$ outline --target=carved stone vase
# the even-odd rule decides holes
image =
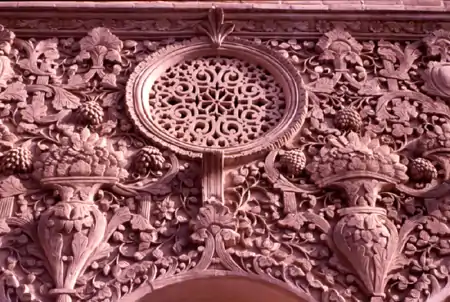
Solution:
[[[350,207],[344,208],[339,211],[341,217],[333,230],[333,242],[343,257],[349,263],[354,274],[358,277],[360,282],[372,297],[371,302],[383,301],[385,288],[387,280],[387,275],[390,269],[390,263],[394,260],[398,246],[399,236],[395,225],[390,221],[386,215],[386,210],[375,206],[376,199],[381,189],[389,185],[382,175],[371,177],[354,179],[350,173],[347,179],[343,179],[323,185],[326,186],[337,186],[344,190],[347,196]]]
[[[56,203],[50,206],[40,217],[38,224],[38,234],[40,243],[47,258],[47,269],[54,280],[55,288],[51,290],[50,294],[57,295],[57,302],[70,302],[76,293],[75,286],[77,280],[93,260],[101,258],[109,253],[109,245],[105,242],[107,226],[107,221],[105,216],[98,208],[94,201],[96,195],[102,186],[113,185],[119,182],[120,177],[125,175],[123,155],[115,150],[106,139],[91,131],[87,127],[78,132],[68,128],[65,133],[67,137],[61,138],[59,144],[54,144],[41,154],[39,159],[34,162],[34,174],[43,186],[53,190],[56,197]]]
[[[340,219],[333,230],[333,242],[345,261],[350,264],[350,271],[358,278],[357,282],[361,284],[371,296],[371,302],[382,302],[385,296],[384,291],[387,281],[387,276],[398,249],[399,234],[395,226],[386,216],[386,210],[376,206],[377,200],[380,192],[390,189],[394,186],[407,180],[407,167],[400,163],[398,155],[392,153],[390,148],[383,145],[376,139],[372,140],[368,137],[360,137],[353,132],[345,136],[330,140],[313,163],[308,168],[317,185],[321,187],[336,187],[345,192],[347,206],[339,211]]]
[[[74,289],[77,278],[93,260],[97,249],[102,242],[107,226],[107,221],[94,202],[95,195],[103,185],[116,183],[119,179],[112,177],[56,177],[41,179],[42,184],[55,190],[60,197],[60,201],[48,209],[40,218],[38,225],[38,234],[43,249],[48,259],[48,267],[57,286],[49,292],[57,297],[57,302],[72,302],[72,296],[76,293]]]
[[[360,281],[372,297],[371,302],[379,301],[383,301],[385,288],[387,280],[387,275],[390,269],[390,264],[395,257],[398,245],[398,233],[394,225],[386,216],[386,212],[384,209],[372,207],[351,207],[342,209],[339,214],[343,215],[333,230],[333,240],[337,248],[347,260],[355,274],[358,276]]]

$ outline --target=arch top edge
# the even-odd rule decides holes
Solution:
[[[260,296],[265,296],[269,297],[276,296],[282,296],[287,298],[286,302],[292,301],[301,302],[319,302],[304,292],[293,288],[278,280],[258,275],[237,272],[218,270],[207,270],[205,271],[190,271],[184,274],[177,275],[172,277],[153,281],[148,283],[130,294],[123,297],[119,302],[124,302],[135,301],[140,302],[155,301],[154,298],[171,299],[182,298],[186,293],[190,293],[198,288],[206,288],[213,289],[214,293],[208,292],[194,294],[190,299],[195,302],[197,298],[195,295],[205,295],[203,297],[210,295],[219,296],[227,292],[227,288],[232,287],[235,292],[232,297],[243,298],[251,298],[247,292],[258,292]],[[172,294],[168,295],[169,292],[177,292],[177,294]],[[161,301],[168,302],[173,300],[163,300]],[[252,288],[256,290],[248,290]],[[256,299],[258,297],[252,296]],[[177,289],[176,291],[171,289]]]

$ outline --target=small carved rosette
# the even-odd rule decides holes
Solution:
[[[38,223],[38,233],[41,244],[48,260],[48,264],[56,286],[57,287],[49,292],[56,295],[58,302],[70,302],[75,292],[74,288],[78,277],[82,274],[92,261],[102,257],[108,249],[107,243],[102,243],[106,232],[107,224],[106,218],[93,201],[101,186],[116,184],[119,180],[119,176],[124,174],[122,157],[103,139],[86,128],[80,133],[72,133],[70,140],[65,139],[62,146],[53,146],[46,152],[41,155],[41,161],[36,162],[37,173],[42,173],[41,183],[45,186],[53,189],[60,200],[42,215]]]
[[[391,262],[395,258],[399,239],[396,227],[386,216],[386,210],[372,207],[352,207],[341,210],[340,214],[343,216],[333,230],[333,240],[337,248],[347,260],[358,277],[366,289],[372,296],[374,301],[379,298],[384,297],[384,291]]]

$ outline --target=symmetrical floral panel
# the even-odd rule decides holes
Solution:
[[[207,17],[191,26],[198,33],[190,37],[128,40],[115,35],[113,28],[95,27],[86,31],[83,37],[22,37],[6,27],[0,27],[0,301],[67,302],[87,301],[98,302],[135,301],[132,293],[143,287],[178,276],[211,271],[227,271],[272,280],[313,301],[360,302],[430,301],[448,290],[450,280],[450,32],[443,29],[431,30],[416,39],[355,38],[344,26],[331,27],[311,39],[266,36],[242,37],[239,23],[225,19],[222,9],[212,9]]]

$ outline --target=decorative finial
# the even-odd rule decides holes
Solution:
[[[234,30],[235,25],[230,22],[224,22],[224,13],[222,8],[216,8],[213,4],[212,7],[209,11],[208,16],[208,21],[202,22],[199,26],[199,30],[207,34],[211,41],[211,42],[215,48],[219,48],[223,42],[226,37]]]

